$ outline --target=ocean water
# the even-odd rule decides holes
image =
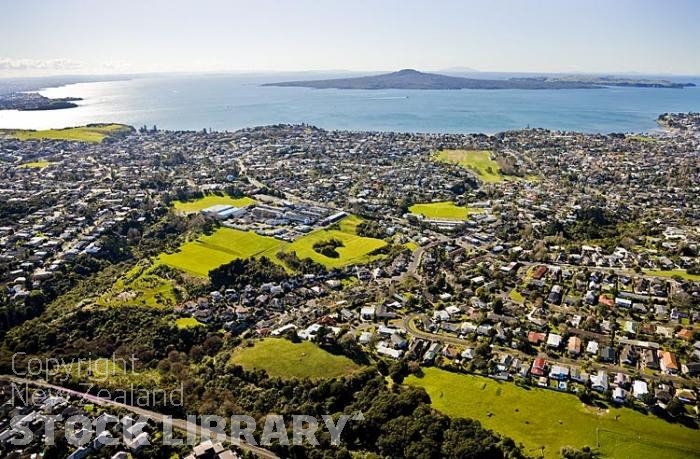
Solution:
[[[42,129],[67,127],[99,122],[116,122],[139,126],[145,125],[177,130],[234,130],[239,128],[280,123],[306,123],[329,129],[374,130],[411,132],[474,132],[493,133],[505,130],[532,127],[589,132],[646,132],[658,129],[655,118],[663,112],[700,111],[700,87],[681,89],[611,88],[581,90],[348,90],[264,87],[262,83],[289,79],[279,75],[218,75],[175,75],[140,77],[130,80],[74,84],[40,91],[47,97],[80,97],[84,99],[77,108],[34,112],[0,111],[0,128]],[[700,85],[700,79],[682,79]],[[313,74],[309,79],[323,78]]]

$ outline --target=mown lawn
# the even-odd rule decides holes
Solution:
[[[117,279],[111,287],[100,296],[97,303],[104,306],[130,306],[171,307],[178,303],[178,287],[173,281],[156,275],[153,270],[161,264],[166,265],[198,278],[208,278],[209,271],[234,260],[264,256],[288,271],[293,271],[276,257],[278,252],[295,250],[300,258],[310,257],[329,268],[366,263],[382,257],[384,255],[369,255],[369,252],[386,245],[385,241],[357,236],[355,232],[357,226],[362,220],[355,216],[350,216],[339,222],[340,230],[319,230],[304,236],[291,244],[271,237],[262,236],[250,231],[242,231],[225,227],[217,229],[212,235],[205,235],[181,245],[177,252],[161,254],[153,260],[144,261]],[[344,246],[337,249],[340,256],[336,258],[327,257],[314,251],[313,245],[316,241],[327,240],[333,238],[343,241]]]
[[[503,181],[504,177],[500,172],[500,168],[496,162],[492,160],[490,156],[491,152],[480,150],[443,150],[436,153],[436,159],[440,161],[457,164],[464,168],[474,171],[480,179],[487,183],[497,183]]]
[[[512,289],[509,294],[509,298],[515,302],[519,303],[523,303],[525,299],[524,298],[520,292],[516,289]]]
[[[417,215],[422,215],[426,218],[434,219],[467,220],[471,213],[477,213],[480,209],[469,208],[455,205],[452,201],[444,201],[443,202],[423,203],[415,204],[409,208],[410,212]]]
[[[176,318],[176,325],[178,329],[183,329],[194,328],[199,326],[203,326],[203,324],[193,317],[185,317],[181,318]]]
[[[673,277],[677,276],[683,279],[695,282],[700,282],[700,275],[696,274],[688,274],[685,270],[680,269],[676,270],[645,270],[644,273],[645,275],[661,277]]]
[[[21,165],[18,167],[23,168],[42,169],[49,166],[51,163],[48,161],[44,160],[40,160],[38,161],[28,162]]]
[[[412,241],[411,241],[404,243],[404,246],[412,252],[416,251],[419,247],[419,246],[416,242]]]
[[[386,241],[358,236],[355,232],[357,226],[362,220],[355,216],[348,216],[339,223],[339,229],[329,230],[318,230],[303,236],[291,243],[279,240],[272,237],[262,236],[250,231],[244,231],[228,228],[219,228],[212,235],[202,236],[181,246],[177,252],[170,254],[162,254],[156,259],[156,263],[161,263],[199,277],[207,277],[210,270],[234,260],[265,256],[275,263],[289,269],[276,255],[281,251],[287,252],[296,251],[298,258],[309,257],[329,268],[341,267],[351,264],[367,263],[381,257],[383,255],[369,255],[373,250],[385,246]],[[344,246],[337,249],[339,258],[328,257],[316,252],[312,247],[316,242],[330,239],[337,239],[343,242]]]
[[[171,254],[161,254],[156,261],[199,277],[207,277],[210,270],[237,259],[245,259],[265,255],[273,261],[277,261],[276,254],[286,243],[271,237],[262,236],[250,231],[242,231],[224,227],[218,229],[211,235],[200,236],[197,240],[187,242],[180,247],[178,252]]]
[[[347,357],[334,355],[307,341],[296,343],[280,338],[268,338],[261,341],[255,341],[253,347],[244,347],[237,350],[233,355],[231,361],[248,369],[264,369],[270,376],[284,378],[310,378],[315,379],[339,377],[353,372],[361,368]]]
[[[20,140],[62,140],[98,143],[108,136],[127,131],[131,129],[129,126],[118,124],[98,124],[85,126],[60,129],[36,130],[19,130],[11,131],[9,135]]]
[[[358,236],[352,232],[347,232],[340,230],[318,230],[304,236],[289,244],[285,249],[286,252],[295,251],[298,257],[302,259],[308,257],[330,269],[342,267],[352,264],[362,264],[371,262],[382,257],[382,255],[370,255],[371,252],[386,245],[385,241],[377,239]],[[330,240],[331,239],[337,239],[343,243],[343,247],[338,247],[336,250],[339,255],[337,258],[328,257],[317,252],[313,249],[313,245],[317,242]]]
[[[191,201],[174,201],[173,204],[176,211],[180,213],[186,214],[200,211],[209,207],[216,205],[230,205],[236,207],[243,207],[256,203],[251,197],[233,198],[228,196],[208,195],[206,197]]]
[[[357,234],[357,227],[364,221],[361,217],[354,215],[348,215],[341,220],[338,224],[340,231],[352,234]]]
[[[485,426],[512,438],[518,443],[522,442],[531,457],[540,457],[540,450],[543,445],[545,457],[558,458],[562,446],[582,447],[586,445],[596,447],[596,430],[600,441],[600,450],[603,455],[620,459],[649,457],[668,458],[683,458],[700,457],[700,431],[662,420],[651,414],[645,415],[631,409],[619,408],[598,409],[585,406],[575,396],[538,388],[524,389],[511,382],[502,382],[479,376],[457,374],[434,368],[425,368],[423,377],[411,376],[405,380],[407,384],[424,387],[428,393],[435,408],[450,416],[477,419]]]

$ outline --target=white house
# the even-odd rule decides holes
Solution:
[[[608,389],[609,385],[607,372],[599,370],[596,375],[591,375],[590,378],[592,384],[592,388],[597,391],[602,392]]]
[[[548,337],[547,338],[547,346],[551,347],[552,348],[559,348],[561,344],[562,338],[562,336],[554,333],[549,333]]]
[[[586,352],[592,355],[596,355],[598,353],[598,349],[599,345],[597,341],[593,340],[589,341],[587,345]]]
[[[625,392],[622,388],[618,387],[617,387],[613,390],[612,397],[612,401],[616,403],[620,404],[625,402],[626,396]]]
[[[632,392],[635,398],[640,399],[646,394],[648,393],[648,386],[646,382],[642,380],[634,380],[632,386]]]
[[[374,320],[375,316],[375,307],[373,306],[365,306],[361,308],[360,315],[362,320],[365,321],[370,321]]]

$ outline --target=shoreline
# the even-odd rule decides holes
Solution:
[[[53,110],[20,111],[16,110],[0,110],[0,129],[57,129],[88,124],[114,122],[133,125],[155,125],[168,130],[198,130],[205,128],[224,133],[264,125],[305,123],[332,130],[414,133],[483,133],[488,135],[530,128],[539,128],[555,131],[605,134],[610,132],[635,134],[660,132],[655,120],[663,112],[690,112],[700,110],[697,88],[686,88],[680,101],[674,90],[660,93],[661,89],[607,88],[590,92],[590,97],[581,95],[581,90],[485,90],[457,91],[391,90],[392,95],[401,92],[402,99],[360,101],[345,94],[361,95],[362,91],[312,91],[307,88],[284,88],[251,86],[250,81],[231,78],[222,81],[217,74],[217,86],[211,91],[204,76],[152,78],[139,85],[97,86],[78,86],[74,85],[112,83],[131,80],[112,80],[70,83],[42,88],[38,93],[45,97],[55,98],[74,95],[82,99],[74,109],[52,115]]]

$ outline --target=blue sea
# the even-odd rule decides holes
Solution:
[[[663,112],[700,111],[700,87],[681,89],[609,88],[581,90],[353,90],[265,87],[261,83],[292,79],[287,75],[173,74],[132,78],[128,80],[73,84],[39,91],[47,97],[82,97],[79,108],[36,112],[0,111],[0,128],[46,129],[102,122],[116,122],[139,126],[145,125],[174,130],[234,130],[239,128],[280,123],[306,123],[329,129],[372,130],[414,132],[490,133],[529,127],[589,132],[647,132],[657,130],[656,117]],[[306,74],[309,80],[328,76]],[[680,80],[700,84],[700,78]]]

